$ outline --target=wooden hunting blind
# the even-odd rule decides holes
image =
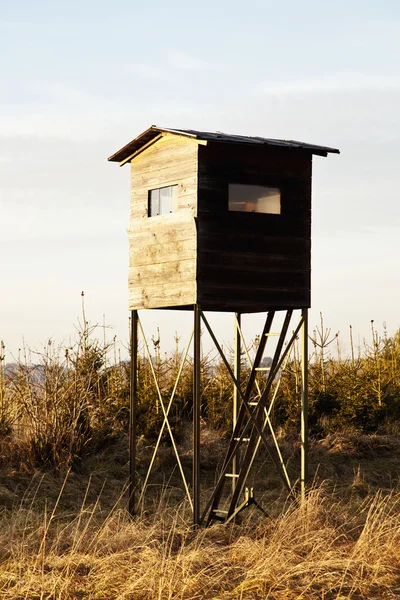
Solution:
[[[310,307],[311,221],[311,175],[313,154],[324,155],[338,150],[298,142],[185,130],[172,130],[153,126],[108,159],[122,164],[131,163],[129,308],[184,308],[199,303],[203,310],[254,312],[277,309]]]
[[[132,312],[131,482],[130,510],[134,512],[137,370],[138,309],[194,309],[193,474],[193,493],[189,490],[175,444],[174,449],[196,524],[216,519],[229,521],[245,506],[256,501],[247,489],[245,501],[239,505],[239,495],[243,492],[249,472],[259,445],[263,443],[290,494],[294,491],[274,434],[270,413],[275,397],[273,389],[297,335],[302,330],[303,352],[301,399],[301,485],[303,494],[307,471],[307,310],[310,306],[311,240],[311,188],[313,155],[326,156],[330,153],[340,153],[337,149],[294,141],[164,128],[152,126],[110,157],[110,161],[131,165],[131,188],[129,242],[129,308]],[[233,398],[234,426],[229,447],[218,482],[201,515],[200,507],[200,334],[201,320],[206,327],[230,373],[234,386]],[[246,386],[241,381],[241,353],[246,349],[241,331],[240,314],[269,311]],[[235,354],[233,370],[205,317],[204,311],[235,312]],[[267,341],[270,335],[279,335],[277,345],[264,389],[260,389],[257,380]],[[169,402],[164,401],[156,380],[164,418],[156,450],[166,426],[174,443],[167,419],[175,390]],[[232,497],[226,510],[220,508],[226,477],[232,480]],[[287,311],[281,331],[277,334],[270,333],[275,311]],[[285,340],[294,309],[301,309],[300,321],[289,340]],[[269,429],[273,445],[267,435]]]

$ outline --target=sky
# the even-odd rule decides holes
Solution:
[[[339,148],[342,154],[313,158],[312,296],[311,331],[323,312],[325,325],[347,339],[350,324],[359,343],[370,335],[371,319],[381,333],[385,322],[390,335],[399,329],[400,179],[400,4],[394,0],[367,1],[262,0],[204,0],[200,3],[172,0],[151,2],[88,0],[22,1],[0,3],[0,335],[10,361],[24,344],[39,351],[51,339],[60,345],[74,339],[81,313],[81,291],[85,293],[86,316],[92,324],[107,322],[107,339],[117,338],[125,348],[128,340],[128,256],[129,168],[106,162],[108,157],[152,124],[175,128],[187,128],[300,140]],[[184,340],[190,328],[190,315],[143,310],[141,318],[149,338],[160,328],[163,349],[172,348],[175,330]],[[212,315],[219,338],[228,343],[232,336],[232,318]],[[260,327],[260,318],[251,316],[245,319],[246,336],[253,337]]]

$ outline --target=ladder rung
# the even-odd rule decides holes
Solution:
[[[227,510],[217,509],[213,509],[214,514],[215,513],[228,514],[228,511]]]
[[[238,478],[240,476],[237,474],[226,473],[225,476],[226,477]]]
[[[258,405],[258,401],[252,401],[248,403],[250,406],[256,406]]]
[[[264,335],[269,336],[278,336],[281,334],[279,333],[267,333]]]
[[[249,442],[250,440],[250,438],[234,438],[234,441]]]
[[[256,371],[269,371],[270,369],[270,367],[258,367],[260,368],[255,368]]]

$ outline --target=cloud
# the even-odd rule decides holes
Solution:
[[[189,127],[194,115],[210,113],[211,105],[184,98],[177,100],[176,94],[168,98],[159,94],[145,93],[140,98],[128,92],[122,96],[108,96],[97,94],[89,94],[76,87],[56,82],[41,82],[42,96],[40,102],[13,105],[0,103],[0,140],[13,140],[25,138],[78,141],[109,140],[119,139],[127,141],[154,122],[163,123],[171,123],[171,119],[179,118],[180,123],[187,122]]]
[[[169,65],[174,68],[178,69],[194,71],[215,70],[216,66],[213,62],[212,64],[207,62],[202,59],[195,57],[185,52],[178,50],[173,49],[169,51],[167,56]]]
[[[76,86],[66,84],[59,81],[41,81],[34,84],[32,90],[40,90],[40,101],[21,104],[0,104],[0,137],[31,137],[42,138],[91,139],[101,137],[112,115],[116,114],[119,108],[118,103],[112,99],[87,93]]]
[[[1,138],[12,137],[59,138],[64,138],[73,140],[92,139],[101,137],[103,133],[102,127],[108,115],[104,111],[101,115],[94,108],[92,112],[83,110],[77,114],[66,108],[43,104],[44,105],[20,107],[21,111],[17,111],[10,107],[2,107],[2,114],[0,118]]]
[[[174,49],[170,49],[166,54],[166,58],[165,62],[156,66],[151,64],[141,63],[133,63],[125,66],[123,71],[149,81],[170,81],[177,77],[176,71],[208,71],[217,70],[216,65],[182,51]]]
[[[169,79],[169,76],[166,69],[153,66],[142,63],[128,65],[127,70],[130,73],[138,76],[144,79],[154,81],[165,81]]]
[[[1,243],[36,241],[56,241],[61,243],[78,238],[87,242],[93,239],[105,239],[110,236],[121,234],[120,239],[125,242],[124,231],[127,225],[126,210],[111,204],[104,206],[99,204],[95,207],[85,203],[86,199],[83,192],[80,199],[75,198],[71,201],[67,192],[62,192],[43,189],[31,194],[21,188],[12,192],[3,203],[0,199],[0,206],[2,214],[2,228]],[[21,220],[21,212],[25,216]]]
[[[400,91],[400,76],[389,75],[354,73],[337,73],[323,76],[290,81],[264,81],[255,85],[252,90],[254,95],[269,95],[311,94],[340,92],[369,91]]]

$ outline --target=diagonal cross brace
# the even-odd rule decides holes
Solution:
[[[270,418],[270,415],[281,383],[282,373],[285,369],[288,362],[290,349],[292,348],[297,337],[296,335],[293,335],[287,346],[287,351],[282,362],[280,377],[276,386],[268,408],[264,407],[264,414],[265,416],[263,428],[265,428],[268,424],[275,443],[276,448],[286,473],[286,468],[284,465],[280,450]],[[254,460],[261,441],[259,438],[255,447],[251,461],[251,465]],[[299,328],[304,328],[304,310],[300,318]],[[303,376],[303,389],[304,387],[304,374]],[[291,485],[288,477],[287,476],[288,483]]]
[[[267,335],[271,328],[275,312],[269,312],[265,323],[262,336],[256,354],[255,360],[250,374],[245,393],[243,395],[239,384],[208,322],[203,312],[202,318],[211,337],[226,367],[231,378],[234,383],[240,397],[247,403],[250,397],[253,385],[257,374],[256,370],[262,358],[267,341]],[[245,411],[242,403],[231,440],[230,446],[228,450],[218,482],[201,518],[201,523],[211,505],[218,504],[221,495],[226,472],[230,461],[239,447],[239,434]]]
[[[267,384],[259,400],[258,413],[258,418],[262,418],[262,412],[264,411],[266,418],[263,427],[263,431],[269,419],[269,414],[272,407],[272,404],[275,398],[275,393],[268,410],[266,406],[266,401],[272,385],[273,381],[284,363],[286,365],[288,357],[290,351],[304,322],[303,318],[301,318],[278,362],[273,370],[271,369]],[[250,424],[250,419],[245,428],[244,432],[246,432]],[[288,478],[288,483],[290,487],[291,493],[293,488],[292,489]],[[260,437],[258,440],[257,449],[261,440]]]
[[[165,407],[157,378],[153,365],[150,352],[140,319],[138,317],[138,322],[144,343],[145,348],[152,373],[157,391],[164,418],[161,430],[158,437],[157,442],[147,474],[143,488],[139,500],[139,504],[144,495],[150,473],[154,463],[156,453],[158,449],[165,426],[167,426],[180,472],[191,509],[193,510],[193,505],[188,485],[185,476],[180,458],[173,434],[168,418],[169,411],[171,407],[172,403],[187,355],[193,336],[193,330],[192,332],[181,362],[178,374],[167,408]]]
[[[275,351],[270,371],[267,380],[265,389],[259,400],[258,405],[252,413],[254,418],[249,436],[250,440],[246,447],[245,455],[242,460],[236,487],[232,495],[228,512],[228,519],[235,510],[240,495],[245,485],[251,466],[251,460],[257,440],[257,433],[260,440],[260,430],[265,436],[265,428],[263,424],[262,415],[265,404],[275,376],[276,369],[290,322],[292,315],[292,311],[287,311]],[[273,454],[273,448],[268,445],[264,442],[267,450],[284,484],[290,493],[291,489],[287,476],[286,470],[282,464],[281,457]],[[245,430],[249,428],[250,421],[245,425]]]
[[[265,426],[256,421],[255,416],[252,412],[248,404],[248,400],[251,390],[247,389],[245,394],[240,390],[227,360],[207,321],[203,314],[203,319],[208,330],[217,348],[233,382],[238,389],[238,393],[242,400],[242,404],[241,409],[249,414],[249,420],[244,430],[239,438],[240,423],[238,423],[232,436],[230,446],[224,464],[214,491],[209,500],[202,515],[203,521],[211,506],[217,506],[221,496],[223,486],[225,482],[225,474],[227,471],[229,462],[237,450],[241,439],[245,435],[251,423],[255,427],[256,431],[259,435],[259,439],[263,442],[286,488],[291,496],[293,496],[293,491],[286,479],[284,473],[281,469],[280,461],[276,459],[265,436],[264,430]],[[259,402],[260,411],[264,410],[267,396],[273,381],[286,358],[296,338],[303,323],[303,320],[300,321],[280,358],[275,361],[275,367],[271,369],[269,377],[269,383],[262,395]],[[259,365],[255,362],[253,366],[253,371]],[[266,327],[264,327],[264,336]]]
[[[289,487],[293,489],[282,455],[280,449],[270,418],[270,414],[271,414],[280,385],[281,381],[281,375],[274,390],[274,392],[270,402],[268,408],[264,407],[264,419],[263,430],[268,425],[272,436],[281,465],[286,477]],[[259,447],[261,440],[262,439],[258,438],[250,463],[250,468],[253,463]],[[288,360],[288,354],[282,366],[282,371],[284,371],[286,367]]]
[[[292,487],[290,480],[279,446],[270,418],[270,414],[274,404],[281,381],[281,377],[280,377],[272,398],[268,408],[264,408],[265,419],[263,429],[268,425],[271,433],[282,468],[289,486]],[[245,352],[249,366],[252,365],[250,357],[243,335],[240,325],[236,317],[235,319],[237,330],[238,330]],[[257,451],[261,440],[258,437],[258,439],[250,465],[250,468],[254,460],[255,454]],[[262,393],[259,385],[257,381],[254,381],[260,398]],[[287,357],[284,365],[281,370],[284,370],[287,363]]]
[[[249,416],[249,421],[246,427],[246,431],[251,422],[263,442],[282,480],[290,495],[292,495],[292,491],[286,480],[279,461],[274,455],[269,443],[263,430],[262,424],[256,418],[248,403],[255,378],[257,368],[265,348],[267,338],[266,335],[269,331],[275,313],[271,312],[268,315],[261,339],[247,387],[246,392],[243,394],[228,362],[204,314],[201,315],[208,331],[226,367],[242,401],[241,410],[242,415],[241,420],[237,422],[218,482],[211,497],[208,502],[201,519],[203,521],[211,506],[217,505],[221,496],[228,464],[238,448],[240,440],[244,433],[239,438],[239,433],[243,420],[246,410]],[[270,381],[272,382],[278,371],[287,352],[286,350],[281,359],[275,361],[275,367],[270,374]],[[260,401],[262,404],[265,400],[266,394],[265,391]],[[298,335],[296,330],[294,336]]]

